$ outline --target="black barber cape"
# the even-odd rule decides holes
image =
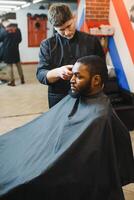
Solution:
[[[102,93],[100,93],[91,97],[86,97],[74,98],[67,96],[49,111],[27,124],[21,127],[0,136],[0,191],[1,199],[20,200],[42,200],[55,200],[53,199],[68,200],[120,200],[124,199],[121,186],[130,183],[134,181],[134,162],[130,137],[128,131],[113,111],[108,98]]]

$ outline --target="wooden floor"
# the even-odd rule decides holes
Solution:
[[[18,74],[15,67],[16,82],[16,86],[15,87],[7,86],[7,84],[0,85],[0,134],[1,134],[21,125],[31,120],[47,110],[48,110],[47,97],[47,87],[39,83],[36,79],[35,74],[36,70],[36,66],[34,64],[33,66],[29,65],[24,65],[23,67],[25,78],[26,84],[22,85],[20,83],[18,75]]]
[[[36,66],[34,65],[24,65],[23,67],[26,83],[27,84],[21,85],[15,68],[16,85],[15,87],[7,86],[7,84],[0,85],[0,134],[4,134],[8,131],[20,126],[30,121],[40,115],[44,112],[48,110],[47,93],[47,87],[43,85],[40,84],[36,79],[35,74],[36,70]],[[129,184],[123,188],[126,200],[134,200],[134,184]],[[131,131],[131,136],[133,148],[134,150],[134,130],[132,133]]]

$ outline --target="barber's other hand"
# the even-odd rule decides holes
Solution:
[[[70,80],[72,76],[73,75],[72,70],[73,65],[66,65],[64,66],[63,66],[59,68],[57,68],[57,73],[58,77],[62,78],[64,80]]]

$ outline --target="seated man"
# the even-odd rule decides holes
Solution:
[[[87,56],[77,60],[72,70],[73,74],[71,81],[71,93],[47,112],[42,115],[31,122],[4,135],[0,136],[0,194],[2,200],[38,200],[36,199],[53,200],[55,199],[64,200],[124,200],[122,186],[134,181],[134,162],[130,137],[129,133],[117,116],[113,110],[109,100],[103,93],[103,87],[105,64],[101,58],[97,56]]]

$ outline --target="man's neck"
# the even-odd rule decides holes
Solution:
[[[93,96],[102,92],[103,90],[102,86],[101,88],[98,88],[92,91],[91,91],[88,93],[82,96],[87,96],[88,97]]]

